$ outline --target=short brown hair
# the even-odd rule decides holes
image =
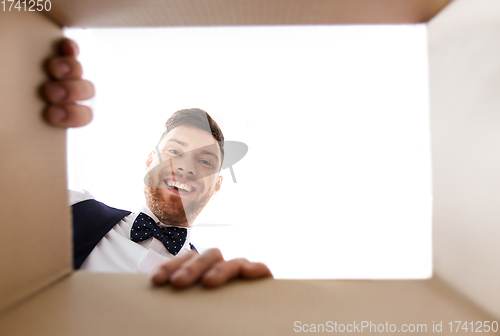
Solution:
[[[198,108],[192,108],[188,109],[182,109],[175,112],[165,123],[165,130],[160,139],[160,141],[173,129],[182,125],[189,125],[208,132],[211,133],[214,138],[218,143],[221,154],[221,168],[224,157],[224,136],[219,126],[210,116],[206,111]]]

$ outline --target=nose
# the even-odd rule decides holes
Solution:
[[[190,157],[188,156],[184,156],[175,160],[174,161],[174,165],[178,171],[180,171],[186,174],[192,175],[196,175],[196,170],[194,165]]]

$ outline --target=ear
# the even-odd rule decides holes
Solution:
[[[146,170],[148,170],[150,168],[151,164],[153,161],[154,156],[155,152],[153,151],[151,151],[146,161]]]
[[[212,191],[212,196],[214,195],[220,190],[223,179],[223,176],[218,176],[216,184],[215,184],[213,192]]]

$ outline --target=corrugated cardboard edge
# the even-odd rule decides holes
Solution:
[[[42,63],[53,51],[54,42],[62,36],[61,27],[39,13],[15,11],[0,11],[0,108],[2,119],[0,126],[1,145],[0,176],[1,193],[0,198],[1,225],[2,229],[0,236],[0,269],[2,273],[0,280],[0,311],[25,298],[72,271],[70,212],[67,204],[65,130],[52,127],[42,121],[43,102],[39,96],[39,89],[42,83],[48,79]]]
[[[14,275],[6,279],[0,295],[0,302],[6,306],[42,288],[71,271],[69,217],[64,191],[61,188],[61,175],[65,181],[65,170],[61,173],[62,162],[50,155],[51,150],[56,151],[56,157],[60,158],[61,146],[64,142],[61,134],[53,131],[46,132],[49,128],[38,120],[42,102],[37,100],[34,88],[44,79],[40,68],[33,69],[31,65],[36,64],[45,56],[42,52],[56,36],[60,36],[60,31],[58,27],[38,14],[24,14],[0,13],[0,22],[2,34],[0,43],[3,51],[9,49],[3,56],[1,67],[0,99],[5,119],[1,132],[3,138],[2,151],[2,192],[2,211],[7,214],[4,225],[7,229],[0,239],[0,253],[13,256],[6,261],[2,260],[1,269]],[[125,24],[132,25],[143,25],[143,20],[154,25],[168,25],[161,22],[170,14],[161,15],[158,22],[150,18],[152,8],[136,14],[130,14],[131,7],[123,6],[125,14],[116,16],[114,21],[105,14],[96,18],[111,21],[113,25]],[[92,25],[99,25],[91,19],[94,10],[98,10],[97,2],[89,3],[85,9],[82,1],[66,2],[67,6],[81,4],[73,9],[61,9],[61,13],[67,17],[56,21],[63,24],[70,14],[74,14],[73,19],[81,17]],[[62,230],[49,230],[46,238],[42,228],[53,221],[63,223]],[[183,19],[177,23],[168,19],[169,25],[193,25],[200,21],[184,21],[182,14],[173,14]],[[37,148],[37,140],[48,137],[51,148]],[[236,23],[218,20],[206,24],[242,24],[236,19]],[[30,256],[41,254],[40,263],[33,263]],[[68,245],[63,248],[57,243],[55,247],[46,242],[62,242]],[[44,182],[37,181],[41,173],[48,174]],[[26,211],[19,212],[25,203],[31,205]],[[20,241],[13,247],[4,241]],[[443,274],[445,278],[454,279],[455,274]],[[26,100],[26,92],[31,90],[31,96]],[[20,146],[6,146],[18,141]],[[355,23],[353,22],[321,22],[325,23]],[[54,215],[66,214],[66,219]],[[22,230],[14,226],[21,222]],[[228,15],[232,20],[239,15]],[[12,264],[17,265],[17,269],[9,268]],[[23,167],[36,167],[32,171]],[[55,192],[42,192],[54,188]],[[116,5],[121,6],[116,2],[107,2]],[[52,172],[54,162],[57,167]],[[40,208],[31,206],[36,203]],[[83,12],[78,12],[79,8],[83,8]],[[43,264],[50,260],[49,265]]]

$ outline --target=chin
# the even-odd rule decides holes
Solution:
[[[184,226],[188,226],[188,221],[181,199],[178,197],[172,197],[172,195],[166,194],[162,188],[153,188],[146,185],[144,189],[146,204],[157,218],[163,223],[169,225]]]
[[[210,194],[207,194],[198,201],[192,201],[184,205],[181,197],[170,194],[163,188],[154,188],[146,185],[144,191],[147,205],[150,209],[161,222],[168,225],[172,225],[188,227],[190,226],[201,212],[210,199]]]

